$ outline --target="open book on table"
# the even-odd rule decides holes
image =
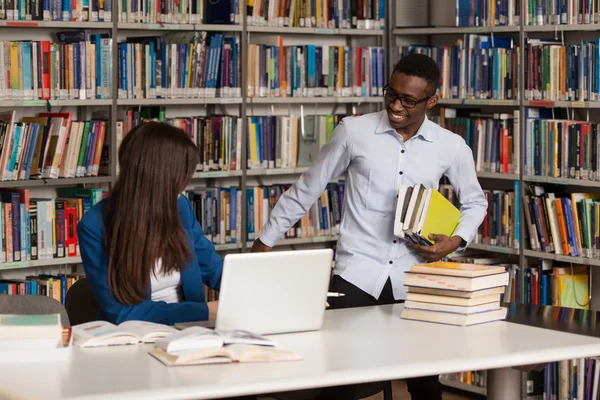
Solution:
[[[185,329],[173,335],[157,341],[150,354],[167,366],[207,364],[237,362],[256,362],[301,360],[300,356],[294,352],[278,348],[276,343],[266,337],[242,330],[215,330],[194,326]]]
[[[140,343],[153,343],[157,340],[174,334],[178,332],[175,328],[165,325],[156,323],[141,321],[127,321],[117,325],[111,323],[106,321],[95,321],[77,325],[73,327],[73,344],[79,347],[97,347],[117,345],[134,345]]]

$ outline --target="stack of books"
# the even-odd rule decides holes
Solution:
[[[71,327],[63,327],[60,314],[32,315],[22,315],[0,314],[0,362],[51,362],[67,360],[71,355],[72,331]]]
[[[405,283],[408,287],[407,299],[400,317],[406,319],[463,326],[467,326],[505,319],[507,309],[501,306],[501,297],[508,283],[508,274],[503,266],[480,265],[451,262],[436,262],[428,264],[415,264],[406,274]]]

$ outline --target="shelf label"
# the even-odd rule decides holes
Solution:
[[[180,28],[178,24],[148,24],[148,28],[150,29],[159,30],[179,30],[179,28]]]
[[[212,171],[210,172],[202,172],[198,173],[198,178],[210,178],[225,177],[229,176],[229,173],[225,171]]]
[[[584,108],[586,107],[586,103],[582,101],[575,101],[571,103],[571,106],[574,108]]]
[[[39,23],[37,22],[21,21],[7,21],[6,24],[6,26],[11,27],[38,27],[39,25]]]
[[[531,100],[530,102],[529,100],[529,105],[535,107],[555,107],[555,102],[553,101],[535,100]]]
[[[24,106],[38,107],[42,107],[47,105],[49,103],[45,100],[27,100],[22,102]],[[52,105],[53,105],[52,101],[51,104]]]
[[[241,102],[241,98],[237,98],[234,97],[230,98],[224,98],[220,101],[224,104],[237,104]]]
[[[313,242],[317,243],[320,242],[325,242],[327,241],[327,237],[322,236],[318,236],[313,238]]]
[[[320,34],[333,35],[335,34],[335,30],[333,29],[317,28],[315,31],[316,34]]]
[[[266,175],[277,175],[290,174],[294,174],[295,172],[296,171],[292,168],[281,168],[277,169],[265,169]]]

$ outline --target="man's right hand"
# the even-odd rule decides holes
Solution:
[[[252,247],[251,252],[255,253],[262,252],[268,252],[272,251],[272,247],[266,246],[260,239],[256,239],[253,243]]]

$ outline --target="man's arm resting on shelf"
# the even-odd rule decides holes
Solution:
[[[326,188],[327,183],[341,175],[346,169],[350,162],[350,150],[345,125],[341,122],[335,129],[330,140],[326,143],[320,151],[316,161],[309,170],[302,174],[296,183],[286,192],[282,195],[273,209],[267,222],[262,228],[258,239],[253,243],[252,252],[269,251],[275,244],[311,207]]]

